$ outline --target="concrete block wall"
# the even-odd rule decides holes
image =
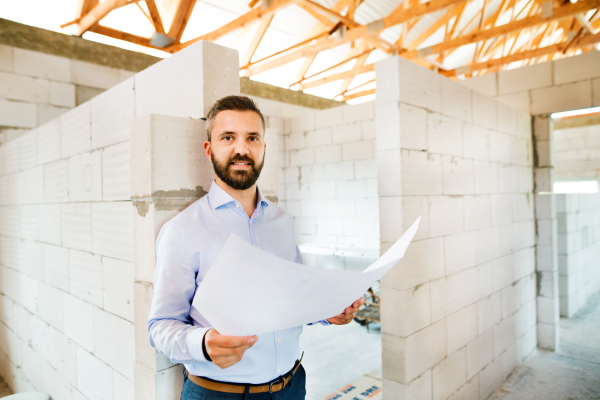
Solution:
[[[561,129],[555,129],[554,134],[554,147],[555,180],[583,179],[596,179],[600,178],[600,125],[587,125],[589,126],[576,127]]]
[[[56,118],[68,110],[84,103],[104,91],[133,76],[133,72],[53,55],[4,45],[0,45],[0,110],[0,128],[36,128]]]
[[[177,384],[182,368],[170,365],[162,355],[149,351],[147,335],[136,336],[136,332],[146,331],[153,275],[143,273],[154,260],[153,244],[140,251],[133,236],[141,233],[155,240],[155,226],[134,225],[134,217],[140,214],[139,204],[132,206],[132,183],[143,183],[142,174],[153,176],[150,170],[140,170],[141,163],[131,163],[130,125],[134,119],[152,112],[172,113],[186,121],[181,137],[196,133],[196,140],[202,140],[201,132],[191,127],[219,97],[239,93],[238,52],[210,43],[201,42],[123,82],[53,120],[26,133],[19,132],[0,144],[0,310],[0,374],[15,392],[40,390],[49,393],[53,399],[178,399]],[[201,157],[186,158],[175,152],[158,161],[173,165],[183,179],[190,177]],[[155,184],[168,194],[186,187],[168,176]],[[265,181],[268,195],[277,196],[277,168]],[[277,161],[277,146],[266,157]],[[220,87],[211,87],[207,82],[221,81]],[[166,129],[177,129],[177,123],[171,121]],[[146,198],[151,199],[154,193],[148,191]],[[168,199],[160,207],[168,208]],[[132,171],[138,174],[133,182]],[[80,82],[87,78],[79,75]]]
[[[280,190],[281,204],[294,216],[298,243],[303,246],[320,245],[335,249],[336,254],[322,255],[307,253],[303,255],[306,264],[321,267],[361,271],[376,258],[379,246],[379,219],[377,193],[377,172],[375,160],[375,109],[373,101],[359,105],[338,107],[325,110],[305,112],[299,116],[285,119],[279,139],[280,153]]]
[[[590,296],[600,291],[600,266],[598,262],[600,255],[600,194],[556,194],[558,239],[559,288],[560,296],[560,315],[566,317],[572,317],[586,302]]]
[[[402,262],[382,279],[383,398],[441,400],[452,398],[486,399],[510,374],[512,370],[534,352],[537,344],[536,321],[535,227],[533,188],[533,165],[531,120],[528,114],[522,113],[399,57],[393,57],[376,64],[378,84],[376,112],[376,132],[381,248],[382,253],[421,215],[421,225]]]
[[[580,55],[519,68],[491,73],[482,76],[459,81],[463,85],[526,113],[534,115],[600,106],[600,51],[594,50]]]

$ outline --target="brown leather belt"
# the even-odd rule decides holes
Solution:
[[[197,385],[207,389],[221,392],[241,394],[245,392],[246,387],[248,387],[248,393],[263,393],[267,392],[270,393],[282,390],[291,380],[294,374],[296,373],[300,366],[301,360],[296,360],[294,367],[285,375],[267,384],[261,385],[250,385],[226,383],[214,381],[187,373],[188,378]]]

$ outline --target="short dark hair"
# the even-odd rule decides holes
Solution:
[[[242,111],[251,111],[256,113],[260,116],[264,133],[266,126],[264,117],[253,100],[247,96],[231,95],[219,99],[210,109],[206,117],[207,124],[206,129],[208,141],[211,141],[211,133],[214,123],[214,119],[219,112],[227,110]]]

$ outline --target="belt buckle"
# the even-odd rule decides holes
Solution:
[[[275,384],[282,383],[282,390],[283,388],[283,384],[285,383],[283,379],[281,378],[278,379],[274,381],[269,384],[269,393],[273,393],[272,388],[273,385]]]

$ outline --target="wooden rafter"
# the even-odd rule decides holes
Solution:
[[[117,30],[97,24],[89,29],[89,31],[100,34],[117,39],[124,40],[136,44],[148,47],[156,48],[162,50],[162,48],[151,45],[150,39]]]
[[[102,3],[98,4],[86,14],[80,18],[77,24],[77,30],[76,35],[80,36],[84,33],[91,27],[97,23],[103,18],[111,11],[116,8],[127,3],[127,0],[107,0]]]
[[[169,36],[175,39],[175,42],[179,43],[192,12],[195,4],[197,0],[180,0],[178,7],[168,32],[168,36]]]
[[[600,6],[600,0],[584,0],[576,3],[563,6],[554,10],[554,14],[547,18],[543,19],[541,14],[521,19],[510,23],[474,33],[458,37],[436,45],[432,46],[429,54],[434,54],[480,41],[489,39],[509,33],[533,27],[557,20],[570,17],[580,13],[589,11]],[[415,58],[419,55],[417,51],[409,51],[400,53],[403,57],[411,59]]]
[[[271,14],[262,18],[259,23],[257,29],[249,46],[245,53],[240,62],[240,66],[243,68],[249,64],[256,51],[270,24],[275,15],[276,14]]]
[[[201,40],[213,41],[255,20],[273,13],[295,2],[292,0],[273,0],[273,5],[263,10],[262,7],[256,7],[249,12],[213,31],[183,43],[179,43],[174,45],[169,48],[170,51],[178,51],[188,46]]]
[[[371,89],[367,90],[343,96],[342,101],[345,101],[350,100],[356,98],[363,97],[369,95],[375,94],[376,93],[376,89]]]
[[[370,65],[365,65],[358,68],[354,68],[348,71],[343,72],[335,74],[313,81],[301,84],[298,90],[303,90],[322,85],[328,83],[347,78],[353,77],[360,74],[373,71],[375,70],[375,64],[368,64]]]
[[[375,79],[372,79],[368,81],[363,83],[356,86],[351,89],[347,89],[337,95],[336,97],[341,95],[342,96],[351,91],[353,91],[359,88],[375,82]]]
[[[326,50],[360,39],[377,34],[385,29],[398,25],[409,20],[444,8],[452,4],[458,4],[467,0],[431,0],[430,2],[418,4],[407,10],[396,11],[391,15],[381,20],[377,21],[348,30],[344,38],[338,37],[329,38],[320,42],[292,52],[273,60],[257,66],[249,68],[248,75],[252,75],[277,67],[281,66],[313,54]]]
[[[513,62],[520,61],[551,54],[561,52],[565,45],[565,42],[560,43],[523,52],[518,53],[476,64],[444,72],[441,73],[446,76],[453,76],[466,73],[488,69],[495,66],[500,66],[509,64]],[[600,33],[592,35],[585,36],[579,39],[573,47],[582,47],[595,44],[600,42]]]
[[[165,34],[165,33],[161,17],[160,16],[158,9],[156,5],[155,0],[145,0],[148,9],[156,32],[163,34]]]
[[[338,92],[345,92],[355,77],[357,75],[355,75],[344,79],[338,90]],[[358,57],[356,62],[354,66],[353,65],[353,70],[355,70],[363,66],[364,66],[365,63],[370,53],[368,54],[364,54]]]

